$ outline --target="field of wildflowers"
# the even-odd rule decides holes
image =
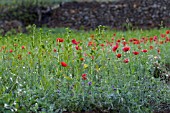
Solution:
[[[144,31],[140,30],[120,32],[104,30],[106,29],[100,26],[96,31],[85,32],[67,29],[63,32],[46,31],[42,29],[36,29],[34,26],[30,34],[22,34],[0,37],[0,95],[0,112],[17,112],[21,113],[28,112],[40,112],[44,113],[61,112],[65,111],[70,112],[74,111],[76,112],[91,111],[102,112],[125,113],[150,113],[156,111],[168,110],[170,106],[170,88],[169,84],[170,72],[170,30],[166,29]]]

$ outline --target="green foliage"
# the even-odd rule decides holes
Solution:
[[[12,5],[19,5],[23,4],[21,5],[26,4],[33,4],[46,5],[50,5],[57,4],[63,2],[79,1],[81,2],[82,1],[94,1],[103,2],[116,1],[114,0],[47,0],[49,1],[45,0],[1,0],[0,3],[0,5],[4,6],[2,5],[9,5],[7,6]]]
[[[1,6],[5,5],[9,6],[14,5],[18,5],[16,6],[21,5],[27,5],[25,4],[29,5],[27,4],[38,5],[46,5],[44,4],[48,5],[46,4],[50,5],[55,3],[59,3],[63,1],[64,0],[47,0],[49,1],[43,0],[7,0],[3,1],[4,0],[0,1],[0,5],[3,5]]]
[[[159,34],[165,33],[166,29],[146,31],[139,30],[135,31],[117,32],[107,30],[105,27],[101,26],[95,31],[86,32],[84,31],[76,31],[68,29],[54,29],[50,30],[42,28],[38,29],[34,26],[29,28],[30,34],[22,34],[0,37],[0,48],[1,46],[0,59],[0,84],[0,112],[49,112],[78,111],[87,111],[94,110],[102,112],[106,111],[124,113],[129,112],[141,113],[145,112],[149,113],[159,109],[159,105],[162,103],[170,103],[170,91],[167,84],[159,78],[154,78],[151,70],[154,62],[163,63],[168,56],[166,48],[170,47],[169,42],[161,45],[154,42],[140,43],[141,48],[140,50],[137,45],[129,42],[130,39],[135,37],[140,40],[143,37],[147,37],[158,36],[159,41],[165,40],[165,38],[161,38]],[[122,51],[123,46],[121,42],[117,51],[113,52],[112,49],[118,39],[122,39],[123,36],[130,47],[130,51],[126,52]],[[139,50],[140,54],[136,56],[131,52]],[[72,39],[75,39],[78,43],[78,45],[72,44]],[[117,53],[121,53],[122,57],[118,59],[116,56]],[[123,62],[124,58],[128,58],[130,62],[126,63]],[[68,65],[66,67],[62,66],[60,62],[64,62]],[[149,45],[153,45],[155,49],[149,50]],[[147,53],[140,52],[143,49],[148,49]],[[154,60],[155,56],[158,56],[162,59]],[[158,55],[157,48],[161,51]],[[82,74],[86,74],[85,78],[82,77]],[[89,42],[94,42],[90,46]],[[105,44],[102,48],[101,44]],[[84,58],[84,61],[79,59]],[[59,38],[61,42],[58,42]],[[111,42],[113,45],[110,46]],[[79,49],[76,48],[77,45]]]

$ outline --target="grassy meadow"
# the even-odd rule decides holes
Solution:
[[[29,34],[6,35],[6,36],[0,38],[0,75],[0,112],[9,113],[13,112],[24,113],[26,112],[31,113],[56,113],[65,111],[69,112],[73,111],[77,112],[88,111],[95,111],[117,113],[150,113],[156,111],[166,110],[169,106],[170,102],[170,88],[168,78],[170,74],[170,30],[167,28],[147,30],[121,31],[105,30],[105,27],[100,27],[94,31],[79,31],[71,30],[67,28],[59,29],[35,28],[35,26],[30,29]]]

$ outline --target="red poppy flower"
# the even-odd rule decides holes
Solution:
[[[93,42],[91,41],[89,41],[88,46],[92,46],[93,44]]]
[[[133,52],[134,55],[138,55],[140,53],[136,51]]]
[[[147,49],[143,49],[145,50],[143,50],[141,51],[145,53],[149,51]]]
[[[87,76],[86,78],[87,74],[82,74],[82,79],[85,80],[87,79]]]
[[[132,38],[128,40],[130,41],[128,42],[133,42],[133,38]]]
[[[122,40],[125,40],[124,36],[123,38],[122,36]]]
[[[133,37],[133,41],[140,41],[138,39],[134,38]]]
[[[149,49],[152,50],[153,48],[153,46],[150,46]]]
[[[28,54],[31,54],[31,52],[28,52]]]
[[[157,49],[157,52],[160,53],[160,49]]]
[[[122,41],[118,39],[117,41],[118,43]]]
[[[61,62],[61,64],[63,67],[67,67],[67,64],[65,62]]]
[[[118,57],[116,58],[121,58],[122,55],[120,54],[115,55]]]
[[[150,37],[150,42],[154,41],[153,40],[153,37]]]
[[[167,37],[166,36],[166,34],[161,34],[160,36],[163,38]]]
[[[53,52],[57,52],[57,49],[54,48]]]
[[[25,49],[25,46],[20,47],[23,49]]]
[[[13,51],[11,48],[9,52],[12,53]]]
[[[78,45],[75,47],[77,49],[75,50],[79,50],[79,46]]]
[[[167,36],[165,42],[166,42],[170,41],[170,38],[168,37]]]
[[[104,44],[100,44],[100,46],[104,47]]]
[[[139,42],[141,41],[133,41],[133,44],[137,44],[136,45],[141,43]]]
[[[159,38],[156,36],[154,36],[153,39],[155,41]]]
[[[130,47],[129,46],[125,46],[124,48],[123,46],[123,51],[126,52],[130,50]]]
[[[117,45],[113,47],[112,50],[114,52],[117,50],[118,46]]]
[[[124,60],[124,63],[128,63],[129,61],[128,57],[127,59],[126,57]]]
[[[119,46],[118,42],[117,41],[115,46],[113,46],[112,51],[115,52],[117,51],[115,50],[117,50]]]
[[[170,30],[168,30],[167,29],[166,34],[170,34]]]
[[[72,41],[73,44],[78,45],[80,43],[78,42],[77,42],[74,38]]]
[[[64,39],[60,38],[57,38],[56,41],[59,42],[64,42]]]
[[[126,46],[127,42],[124,41],[122,42],[123,46]]]

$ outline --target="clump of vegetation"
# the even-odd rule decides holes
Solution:
[[[167,83],[162,81],[159,77],[155,78],[153,74],[156,68],[152,68],[156,61],[159,65],[165,64],[165,60],[168,56],[169,51],[166,49],[170,47],[169,30],[165,29],[160,30],[142,31],[133,31],[119,32],[107,31],[102,27],[101,27],[95,31],[86,32],[82,31],[72,31],[67,28],[65,33],[54,31],[50,31],[44,32],[43,29],[36,29],[34,26],[31,30],[31,35],[20,34],[16,35],[1,37],[0,40],[0,56],[1,54],[0,63],[1,63],[0,70],[0,112],[62,112],[67,111],[69,112],[74,111],[78,112],[83,111],[118,112],[122,113],[127,112],[150,112],[162,110],[159,105],[165,104],[163,110],[168,109],[168,105],[170,102],[170,91]]]

